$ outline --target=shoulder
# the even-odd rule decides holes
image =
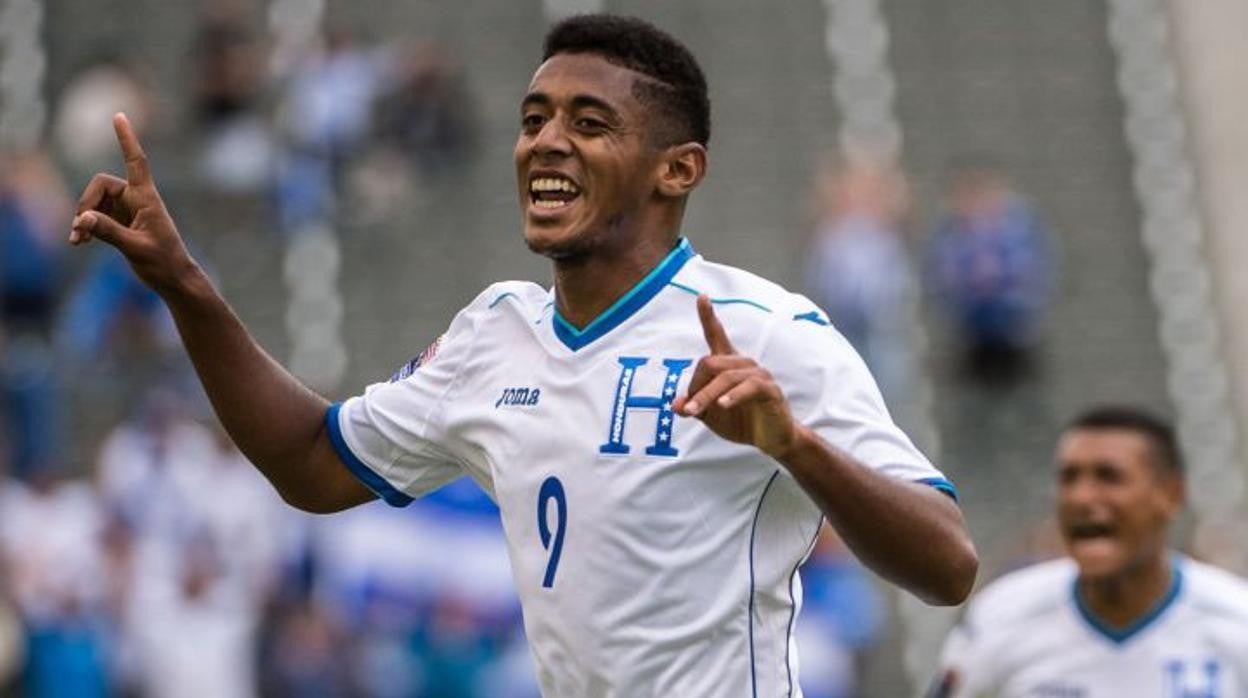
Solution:
[[[733,266],[711,262],[697,255],[671,280],[670,285],[681,291],[694,295],[705,294],[711,299],[717,313],[725,319],[733,318],[745,323],[760,335],[770,335],[777,332],[786,335],[791,333],[812,340],[822,339],[834,343],[840,336],[831,326],[826,314],[811,300],[759,275]]]
[[[505,332],[506,323],[489,322],[496,317],[506,315],[523,318],[539,317],[549,293],[530,281],[503,281],[489,285],[455,315],[444,332],[433,340],[426,348],[398,369],[390,378],[391,383],[401,381],[415,374],[418,369],[424,369],[421,374],[429,376],[429,368],[435,365],[447,371],[447,377],[452,377],[480,354],[478,347],[483,343],[476,340],[488,326],[493,337],[499,332]]]
[[[1196,609],[1213,616],[1248,627],[1248,581],[1220,568],[1184,557],[1180,561],[1184,585],[1191,603]]]
[[[550,303],[550,292],[530,281],[499,281],[491,284],[483,290],[457,314],[447,334],[454,334],[460,331],[469,330],[473,333],[488,322],[489,326],[496,329],[502,326],[494,321],[499,317],[517,317],[532,320],[536,319]]]
[[[804,311],[817,310],[812,302],[774,282],[751,272],[732,266],[709,261],[698,255],[673,278],[671,285],[691,293],[704,293],[711,297],[717,306],[728,307],[736,306],[776,317],[784,317],[784,312],[799,309]]]
[[[464,309],[478,313],[487,313],[491,311],[521,310],[522,312],[536,308],[541,309],[549,300],[549,291],[533,282],[512,280],[492,283],[476,296],[476,298]]]
[[[1004,628],[1028,624],[1034,620],[1070,602],[1072,585],[1078,571],[1071,560],[1063,558],[1037,564],[1007,574],[986,586],[971,600],[963,622],[971,632],[992,627]]]

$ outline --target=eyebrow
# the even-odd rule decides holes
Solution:
[[[573,97],[571,103],[573,109],[592,108],[602,110],[614,119],[618,119],[619,113],[617,109],[603,99],[589,95],[581,94]],[[531,105],[550,106],[553,102],[549,95],[541,92],[531,92],[524,97],[521,104],[522,109]]]

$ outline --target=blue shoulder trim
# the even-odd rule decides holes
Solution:
[[[411,503],[413,498],[399,491],[364,463],[350,448],[346,442],[341,429],[339,418],[342,403],[334,403],[329,407],[325,418],[332,445],[339,458],[351,473],[367,487],[392,506],[403,507]]]
[[[754,301],[741,298],[710,298],[711,304],[720,304],[724,305],[733,304],[742,304],[751,306],[769,313],[773,312],[770,308]],[[668,285],[694,295],[701,295],[700,291],[691,287],[672,281]]]
[[[951,497],[955,502],[959,502],[959,496],[956,487],[948,480],[944,478],[923,478],[915,482],[933,487]]]
[[[1125,627],[1118,629],[1111,627],[1098,618],[1085,603],[1080,593],[1077,578],[1072,584],[1072,595],[1079,614],[1094,631],[1116,644],[1120,645],[1126,642],[1150,625],[1165,613],[1179,596],[1182,590],[1183,582],[1182,568],[1172,559],[1171,564],[1172,573],[1170,586],[1163,598],[1143,616]]]
[[[493,299],[489,304],[488,309],[493,309],[499,303],[503,300],[509,297],[517,298],[516,294],[508,291],[509,292],[504,292]]]
[[[808,321],[821,326],[828,326],[831,324],[828,320],[821,316],[819,312],[813,310],[806,313],[794,315],[793,320],[797,321],[801,320]]]
[[[695,253],[689,241],[682,237],[672,251],[650,272],[630,290],[584,328],[579,330],[566,321],[555,308],[553,325],[556,336],[570,349],[575,351],[589,344],[618,326],[638,311],[660,292],[683,266]]]

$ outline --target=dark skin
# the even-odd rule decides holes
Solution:
[[[1172,572],[1167,543],[1168,528],[1181,510],[1185,495],[1183,479],[1156,462],[1158,457],[1145,433],[1119,428],[1075,429],[1062,436],[1057,452],[1058,519],[1068,552],[1080,567],[1079,590],[1086,605],[1102,621],[1115,628],[1126,628],[1154,608],[1170,588]]]
[[[591,54],[559,54],[538,68],[523,103],[515,157],[526,244],[552,260],[559,313],[574,325],[584,326],[633,286],[669,252],[676,240],[687,197],[706,175],[706,148],[695,142],[659,143],[647,128],[649,112],[633,91],[634,82],[646,77]],[[186,250],[152,180],[142,150],[122,115],[114,120],[127,168],[127,179],[97,174],[82,196],[69,241],[79,245],[96,236],[121,250],[139,276],[168,303],[188,351],[218,415],[237,445],[292,505],[312,512],[335,512],[374,498],[339,462],[322,423],[328,402],[305,387],[262,351]],[[723,438],[756,446],[790,470],[858,557],[883,576],[933,604],[960,604],[973,586],[978,561],[957,505],[933,489],[883,476],[829,445],[794,419],[783,392],[763,366],[736,352],[705,297],[696,305],[709,350],[695,370],[689,392],[673,405],[680,415],[699,419]],[[552,181],[567,182],[561,200],[539,202],[534,187]]]
[[[556,296],[562,318],[581,328],[627,291],[670,252],[676,240],[687,196],[703,179],[707,168],[706,148],[694,142],[667,145],[654,142],[645,125],[647,110],[633,95],[634,82],[649,78],[586,54],[556,55],[538,68],[521,105],[520,130],[514,154],[525,239],[530,249],[553,260]],[[579,192],[567,206],[543,210],[533,202],[529,184],[535,179],[555,177],[569,180]]]

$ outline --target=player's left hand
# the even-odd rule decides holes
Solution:
[[[793,417],[786,397],[770,373],[751,358],[738,354],[714,312],[711,302],[706,295],[699,295],[696,306],[710,353],[698,362],[687,393],[673,401],[673,410],[682,415],[699,418],[716,434],[731,441],[753,445],[773,457],[778,458],[798,442],[799,426]]]

